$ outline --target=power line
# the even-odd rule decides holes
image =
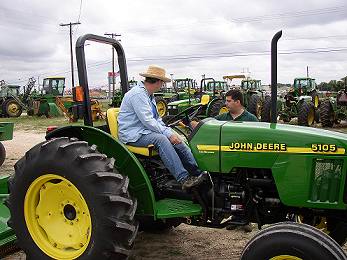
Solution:
[[[159,47],[161,46],[165,47],[170,46],[194,46],[209,45],[230,44],[237,44],[256,43],[265,42],[269,42],[268,38],[267,40],[263,39],[265,40],[256,40],[236,41],[215,42],[194,43],[176,43],[168,44],[148,45],[130,46],[126,48],[133,49],[140,48]],[[323,36],[311,37],[285,38],[281,41],[288,41],[307,40],[317,39],[338,38],[347,38],[347,35],[331,35],[329,36]]]
[[[147,57],[135,57],[127,59],[127,62],[132,63],[132,62],[151,61],[173,61],[194,60],[205,59],[226,58],[239,57],[262,56],[266,56],[270,55],[270,51],[262,51],[258,52],[251,53],[247,52],[241,53],[243,52],[235,53],[237,52],[221,53],[214,53],[202,55],[171,56]],[[319,48],[309,49],[287,50],[279,50],[278,55],[285,55],[306,54],[327,53],[342,52],[347,51],[347,47],[340,47],[336,48]],[[102,61],[96,62],[87,66],[88,69],[94,69],[103,66],[108,65],[113,62],[108,60],[109,61]],[[68,71],[64,71],[49,73],[49,72],[34,76],[37,77],[37,76],[41,77],[45,75],[55,76],[56,75],[66,74],[71,72],[71,70],[66,70]],[[11,82],[12,84],[16,84],[27,81],[25,80],[21,81]]]
[[[231,19],[226,19],[227,21],[235,23],[246,23],[262,21],[266,20],[287,19],[296,18],[306,16],[311,16],[324,15],[334,13],[346,12],[346,5],[324,8],[310,10],[306,10],[289,12],[276,13],[265,15],[240,17]],[[203,21],[194,21],[189,24],[185,23],[175,24],[169,24],[163,25],[159,27],[153,27],[133,30],[129,29],[123,29],[129,33],[140,32],[144,32],[151,31],[149,32],[165,30],[167,31],[176,30],[182,30],[182,28],[187,28],[196,24],[208,24],[215,23],[221,21],[221,19],[216,18],[212,19],[208,19]],[[168,29],[168,26],[173,26],[174,28]]]

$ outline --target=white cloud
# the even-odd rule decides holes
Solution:
[[[249,68],[254,78],[262,79],[264,85],[270,82],[270,56],[263,55],[257,56],[215,57],[241,53],[258,53],[270,50],[270,42],[273,34],[278,30],[283,29],[283,36],[279,43],[279,50],[294,50],[347,47],[347,6],[341,7],[346,3],[336,0],[327,2],[322,0],[296,1],[205,1],[182,0],[161,1],[157,0],[139,1],[84,0],[82,6],[81,25],[74,28],[74,43],[78,35],[89,33],[102,35],[106,32],[114,32],[122,34],[121,38],[128,60],[128,76],[139,79],[138,73],[144,70],[148,64],[160,64],[176,77],[192,77],[200,81],[202,73],[220,80],[223,75],[238,73],[244,68]],[[0,43],[0,79],[15,83],[19,79],[26,81],[29,76],[46,76],[59,74],[67,77],[67,86],[71,86],[69,69],[70,63],[68,27],[61,28],[58,24],[77,21],[79,12],[80,0],[55,0],[43,2],[38,0],[25,1],[15,0],[2,0],[0,4],[0,32],[2,36]],[[292,82],[295,76],[304,76],[309,65],[311,76],[316,78],[318,82],[341,78],[346,75],[347,50],[336,52],[291,54],[278,56],[278,82]],[[89,67],[90,85],[107,85],[107,71],[111,71],[111,52],[109,46],[99,46],[95,43],[85,47]],[[213,55],[209,58],[191,59],[205,55]],[[179,56],[187,59],[176,60],[171,58]],[[170,57],[157,60],[147,60],[160,57]],[[134,59],[144,59],[135,63]]]

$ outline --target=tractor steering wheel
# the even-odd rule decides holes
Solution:
[[[201,105],[195,105],[184,110],[178,114],[174,116],[171,119],[170,118],[166,124],[168,127],[175,127],[177,130],[177,126],[182,125],[182,124],[186,127],[191,131],[193,130],[193,128],[191,124],[192,119],[199,113],[202,107]]]

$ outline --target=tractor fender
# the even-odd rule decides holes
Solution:
[[[102,130],[94,127],[86,126],[65,126],[57,129],[47,134],[46,139],[57,137],[68,137],[70,138],[75,137],[82,141],[86,141],[90,145],[96,145],[98,150],[109,157],[115,159],[115,165],[120,173],[129,177],[130,182],[129,185],[129,190],[132,195],[137,198],[137,214],[142,215],[148,215],[156,217],[156,208],[154,192],[150,181],[142,165],[135,155],[131,152],[120,142],[109,134]]]

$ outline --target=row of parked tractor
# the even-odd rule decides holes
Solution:
[[[207,117],[213,117],[219,114],[227,111],[224,102],[224,95],[230,89],[235,88],[239,88],[243,94],[245,107],[261,121],[266,122],[270,122],[271,116],[271,95],[262,85],[260,80],[247,78],[243,75],[223,76],[223,81],[218,81],[213,78],[203,78],[198,86],[196,81],[190,78],[176,79],[173,82],[172,87],[164,87],[160,92],[154,93],[159,113],[166,121],[190,107],[203,104],[203,109],[198,113],[197,117],[201,119]],[[279,94],[277,98],[277,103],[278,119],[287,123],[297,117],[297,124],[303,126],[312,126],[316,123],[321,123],[323,127],[331,127],[341,121],[346,119],[347,113],[346,107],[347,103],[346,89],[339,92],[322,92],[318,90],[315,79],[308,77],[295,78],[292,86],[287,90]],[[112,106],[119,106],[121,101],[121,95],[116,95],[115,101]],[[232,84],[232,80],[237,78],[242,79],[239,87]],[[136,84],[133,80],[129,86]]]

